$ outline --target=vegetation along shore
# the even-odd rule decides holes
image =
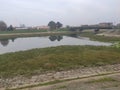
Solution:
[[[0,83],[0,88],[13,88],[11,87],[19,88],[22,84],[23,88],[25,84],[29,85],[28,82],[31,82],[34,86],[35,82],[40,83],[39,80],[32,83],[33,82],[28,80],[32,80],[34,81],[33,76],[37,76],[43,77],[42,81],[48,81],[55,80],[55,78],[60,79],[68,78],[72,80],[71,77],[75,78],[79,77],[79,75],[83,76],[87,74],[84,73],[87,72],[89,76],[90,75],[94,75],[106,73],[112,72],[111,73],[115,72],[113,71],[118,71],[120,70],[119,66],[120,62],[120,54],[119,43],[118,43],[120,39],[119,37],[113,37],[101,36],[94,34],[95,33],[90,31],[86,31],[81,33],[76,33],[83,37],[88,37],[93,40],[107,42],[118,42],[110,46],[64,46],[52,47],[37,49],[32,49],[32,50],[16,52],[12,53],[8,53],[1,55],[0,56]],[[61,31],[48,32],[39,32],[33,31],[35,32],[30,32],[26,31],[26,33],[21,31],[21,33],[17,31],[13,32],[5,32],[0,34],[1,38],[8,38],[12,36],[19,37],[23,37],[38,36],[42,35],[59,34],[68,34],[75,33],[77,32],[72,32],[65,30]],[[70,75],[70,73],[74,73],[77,75],[75,76]],[[78,74],[79,69],[83,71],[79,73]],[[56,74],[58,71],[59,75]],[[93,71],[90,70],[92,69]]]

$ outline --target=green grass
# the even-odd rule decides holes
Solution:
[[[24,87],[12,89],[5,89],[8,90],[19,90],[27,88],[31,88],[40,86],[44,86],[51,85],[64,82],[65,81],[58,80],[54,80],[56,81],[53,81],[41,84],[32,85]]]
[[[58,90],[61,89],[64,89],[68,87],[65,85],[55,88]]]
[[[68,29],[66,29],[62,28],[64,29],[53,30],[49,31],[51,30],[21,30],[7,31],[0,31],[0,39],[7,39],[12,38],[25,37],[31,37],[40,36],[53,35],[59,35],[63,34],[67,35],[75,32],[69,32]]]
[[[14,31],[0,31],[0,34],[9,34],[22,33],[30,33],[43,32],[47,32],[51,30],[13,30]],[[64,28],[62,29],[52,30],[50,31],[60,32],[67,31],[69,30]]]
[[[105,77],[103,78],[97,79],[86,82],[87,83],[98,83],[111,82],[118,82],[118,81],[110,77]]]
[[[112,47],[120,48],[120,42],[117,42],[113,44]]]
[[[35,49],[27,51],[13,53],[3,54],[5,55],[0,55],[0,77],[10,77],[20,75],[34,75],[48,71],[57,71],[73,69],[81,67],[90,67],[106,65],[111,64],[116,64],[120,63],[120,49],[108,47],[86,46],[60,46],[58,47],[47,48],[41,49]]]
[[[29,33],[42,32],[47,32],[47,30],[15,30],[13,31],[0,31],[0,34],[8,34],[21,33]]]

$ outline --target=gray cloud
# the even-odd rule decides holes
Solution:
[[[47,24],[50,20],[59,21],[66,25],[74,25],[89,24],[93,24],[101,22],[112,22],[116,23],[120,22],[120,10],[119,12],[120,4],[120,0],[0,0],[0,20],[3,20],[7,22],[5,23],[16,25],[23,23],[29,26],[34,25],[47,25]]]

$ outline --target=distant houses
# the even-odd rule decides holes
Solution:
[[[37,26],[32,28],[35,28],[33,29],[42,30],[49,30],[51,28],[48,26]]]
[[[113,23],[109,22],[105,22],[101,23],[92,25],[81,25],[81,27],[86,28],[98,28],[96,27],[101,28],[113,28],[114,24],[113,26]]]
[[[28,30],[30,28],[26,27],[15,27],[15,30]]]
[[[120,30],[120,24],[119,22],[116,26],[116,28],[119,28]]]
[[[15,27],[15,30],[27,30],[29,28],[27,27],[23,24],[22,25],[21,23],[19,27]]]
[[[109,22],[106,23],[106,22],[102,23],[99,23],[98,26],[103,27],[113,27],[114,26],[113,23]]]
[[[73,27],[70,28],[70,31],[80,31],[80,32],[84,30],[88,30],[92,29],[96,31],[94,32],[97,32],[101,29],[109,29],[107,30],[112,29],[116,28],[114,27],[116,26],[112,24],[114,23],[108,22],[104,22],[102,23],[90,25],[84,25]]]
[[[71,27],[72,29],[76,27],[76,28],[80,27],[82,29],[80,30],[87,29],[93,29],[94,28],[101,29],[99,28],[104,29],[120,29],[120,23],[116,24],[116,25],[111,22],[104,22],[100,23],[91,25],[87,25],[86,23],[86,25],[76,26]],[[46,25],[39,26],[35,26],[27,27],[23,24],[22,24],[18,27],[14,27],[14,30],[50,30],[50,27]]]
[[[33,27],[15,27],[15,30],[49,30],[49,26],[35,26]]]

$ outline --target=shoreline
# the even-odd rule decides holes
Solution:
[[[37,36],[41,36],[54,35],[63,35],[63,34],[67,35],[77,33],[75,32],[71,32],[67,31],[69,32],[36,32],[30,33],[32,32],[28,33],[30,32],[26,33],[16,33],[4,34],[0,34],[0,39],[9,38],[15,37],[13,38],[17,37],[15,38],[20,37],[28,37]]]
[[[109,30],[111,31],[107,31],[96,35],[100,36],[113,37],[118,37],[119,39],[120,35],[120,30]]]
[[[96,35],[101,36],[112,37],[120,37],[120,35],[108,34],[102,33],[103,34],[98,34]]]

